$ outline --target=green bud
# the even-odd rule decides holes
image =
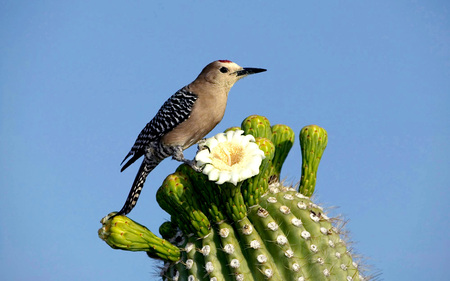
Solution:
[[[257,115],[251,115],[244,120],[241,125],[242,129],[243,130],[245,135],[251,134],[252,135],[256,138],[257,137],[262,137],[266,138],[270,140],[272,139],[272,134],[269,120],[266,117]]]
[[[304,127],[301,131],[299,135],[302,154],[302,172],[301,179],[299,187],[299,191],[304,195],[310,197],[313,193],[315,188],[317,172],[320,161],[324,151],[327,145],[327,132],[322,128],[316,125],[310,125]]]
[[[155,257],[157,257],[167,261],[176,261],[180,259],[180,249],[167,241],[156,236],[144,226],[124,216],[120,215],[112,217],[116,213],[112,213],[101,220],[102,226],[98,232],[99,237],[114,249],[119,249],[131,251],[146,251],[151,253]]]
[[[198,201],[198,197],[194,196],[194,191],[191,183],[188,177],[180,172],[176,172],[176,173],[169,175],[164,181],[162,185],[157,192],[157,200],[161,207],[177,219],[177,224],[184,232],[196,234],[199,238],[209,234],[211,226],[209,220],[201,210]]]
[[[272,126],[272,141],[275,146],[275,154],[272,161],[271,178],[271,182],[278,181],[280,180],[280,175],[283,164],[289,152],[293,145],[295,137],[295,134],[291,128],[285,125],[279,124]]]

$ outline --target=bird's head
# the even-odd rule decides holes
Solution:
[[[209,64],[203,69],[198,78],[202,78],[211,83],[217,84],[231,88],[238,80],[244,77],[249,75],[266,71],[266,69],[256,68],[244,68],[233,62],[228,60],[218,60]]]

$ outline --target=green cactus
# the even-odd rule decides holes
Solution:
[[[300,142],[302,150],[302,169],[301,180],[299,188],[299,192],[307,196],[311,196],[314,191],[316,181],[316,177],[318,166],[324,151],[327,145],[327,132],[322,128],[316,125],[310,125],[303,128],[300,133]]]
[[[259,173],[254,176],[247,171],[241,172],[249,178],[236,183],[235,178],[239,176],[232,167],[246,161],[246,153],[233,146],[221,148],[230,163],[217,176],[217,171],[206,172],[211,168],[204,167],[204,174],[196,172],[187,165],[180,165],[176,172],[166,178],[157,193],[157,200],[160,206],[171,215],[171,221],[163,223],[159,229],[163,239],[157,237],[145,227],[123,216],[105,217],[102,221],[103,226],[99,231],[99,236],[113,248],[134,251],[146,251],[150,257],[161,259],[165,262],[161,275],[162,280],[208,280],[212,281],[243,280],[291,280],[295,281],[344,280],[366,280],[351,255],[339,230],[321,208],[310,199],[315,187],[318,165],[327,143],[326,130],[314,125],[304,127],[300,133],[300,141],[302,149],[302,175],[299,190],[284,185],[279,180],[282,165],[294,141],[294,132],[285,125],[271,126],[267,118],[254,115],[243,120],[241,128],[233,127],[227,130],[231,135],[225,135],[228,140],[237,139],[243,143],[252,137],[240,136],[241,130],[255,137],[254,142],[259,148],[255,155],[259,153]],[[230,160],[233,153],[243,153],[234,158]],[[230,180],[222,183],[222,176]]]

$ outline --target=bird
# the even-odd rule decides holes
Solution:
[[[144,157],[133,183],[125,203],[120,211],[115,215],[126,215],[135,207],[147,177],[152,170],[163,160],[171,156],[176,160],[187,164],[197,171],[202,171],[201,167],[196,166],[195,160],[184,159],[183,151],[193,145],[201,142],[204,138],[223,118],[225,111],[229,92],[231,88],[238,80],[249,75],[266,71],[266,69],[249,67],[244,68],[229,60],[217,60],[206,65],[196,79],[176,92],[164,103],[151,121],[147,123],[138,136],[133,146],[122,162],[121,165],[128,159],[121,169],[121,173],[142,156]]]

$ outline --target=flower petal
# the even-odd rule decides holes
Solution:
[[[241,143],[243,144],[243,145],[248,143],[256,141],[255,140],[255,139],[253,135],[245,135]]]
[[[212,169],[209,173],[208,175],[208,179],[211,181],[217,181],[219,178],[219,173],[220,171],[216,169]]]
[[[234,133],[232,137],[232,141],[236,141],[234,142],[240,143],[242,138],[242,134],[245,132],[241,130],[237,130],[235,131],[234,132]]]
[[[212,162],[210,155],[210,153],[208,149],[205,149],[200,151],[196,154],[195,159],[200,167],[204,165]]]
[[[213,165],[209,164],[207,164],[203,169],[203,173],[207,175],[214,169],[215,169]]]
[[[241,171],[239,175],[239,180],[237,181],[241,181],[252,177],[253,176],[251,171],[250,169],[246,169],[242,171]]]
[[[241,174],[238,172],[233,171],[232,173],[231,171],[230,178],[230,182],[234,184],[236,186],[239,181],[240,183],[241,179]]]
[[[205,143],[205,147],[206,146],[211,150],[218,145],[219,141],[218,143],[218,140],[214,137],[207,139]]]
[[[226,135],[225,137],[225,133],[220,133],[218,134],[214,137],[219,143],[224,142],[227,140]],[[231,130],[230,132],[232,132]],[[227,133],[229,133],[228,131]]]
[[[219,175],[219,179],[217,180],[216,184],[224,184],[222,183],[227,182],[231,179],[231,175],[230,172],[226,171],[225,172],[221,172]]]

